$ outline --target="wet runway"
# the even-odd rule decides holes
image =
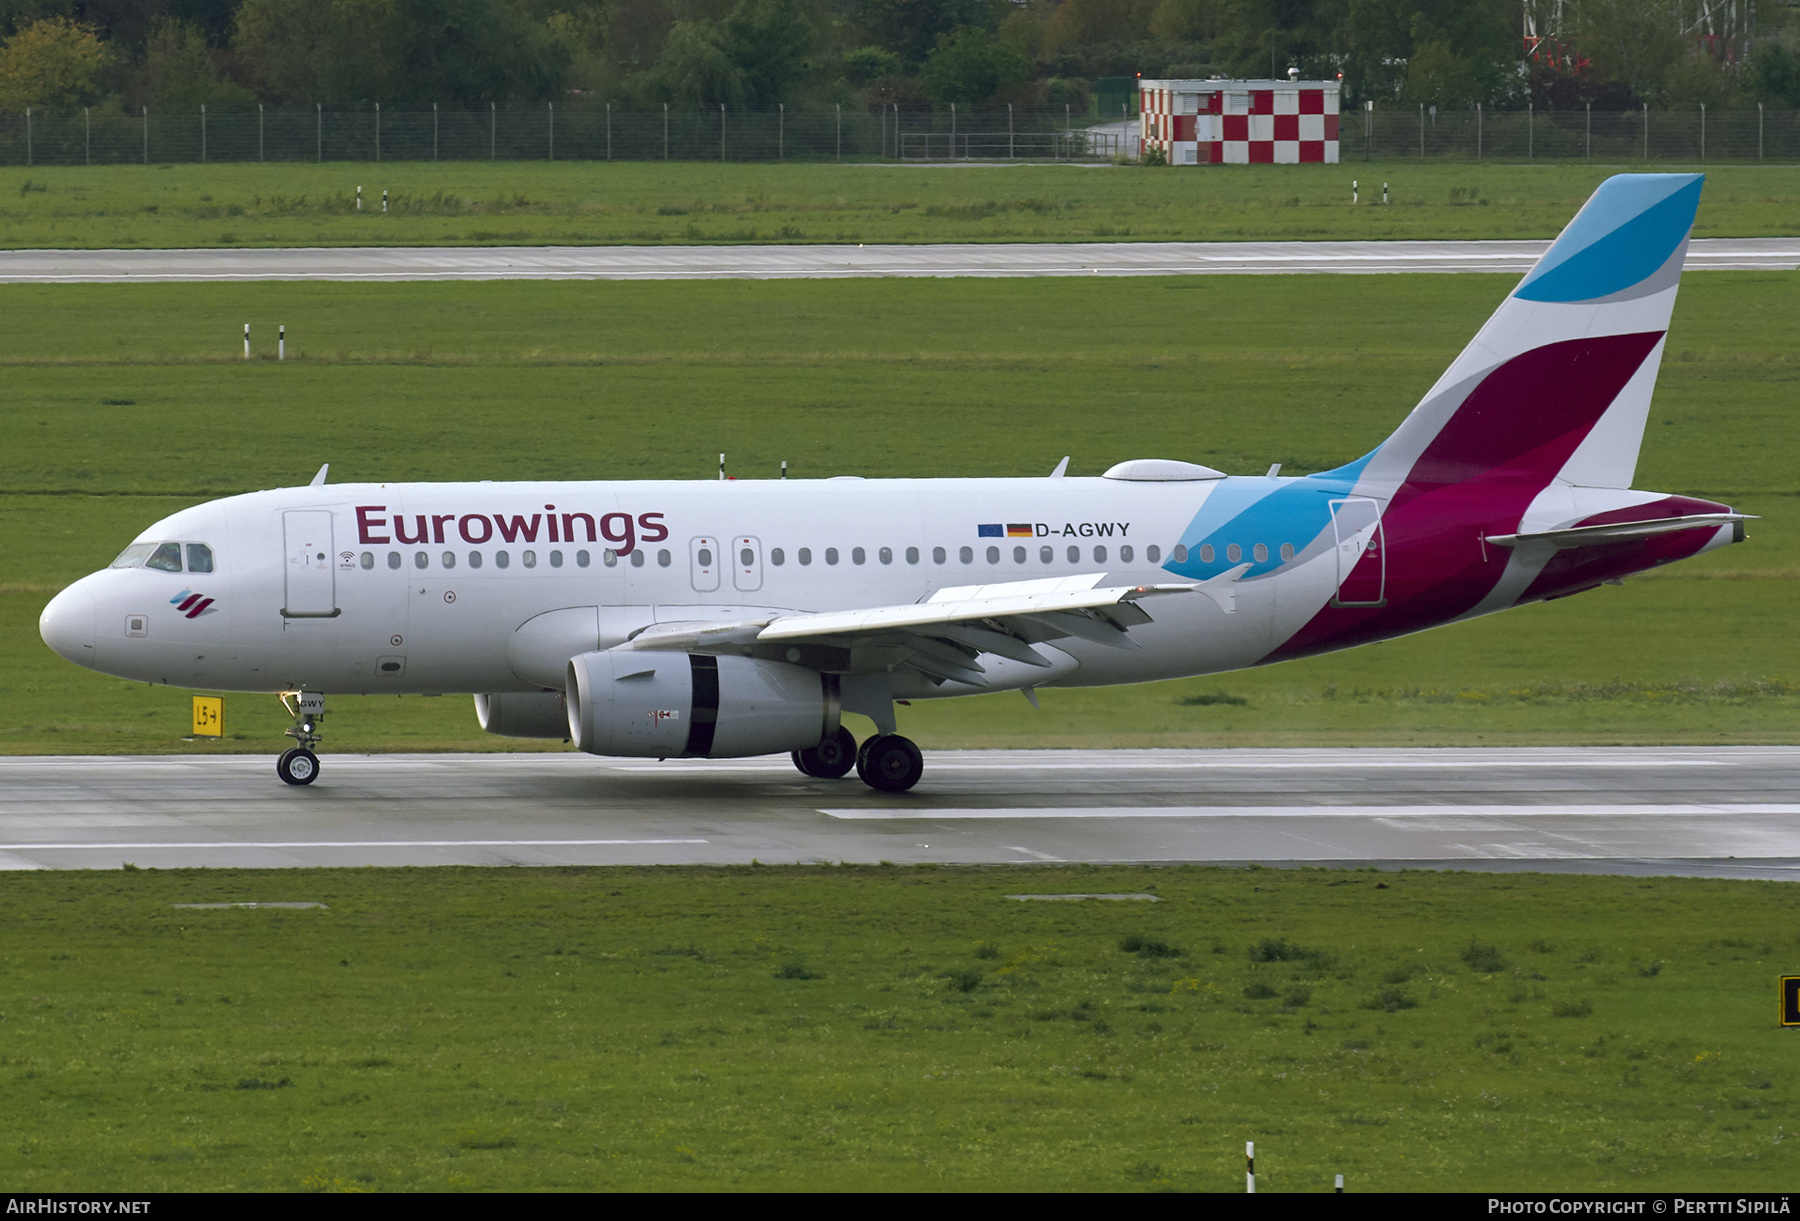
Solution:
[[[1549,246],[1549,241],[1267,241],[1205,243],[1046,243],[890,245],[593,246],[135,250],[33,250],[0,252],[0,283],[147,282],[286,280],[387,281],[558,279],[618,280],[903,277],[1135,276],[1211,274],[1486,272],[1523,274]],[[1686,270],[1800,270],[1800,238],[1696,239],[1689,246]]]
[[[1800,879],[1800,747],[1460,750],[1003,751],[928,752],[925,781],[904,797],[874,792],[855,780],[809,781],[783,758],[718,762],[607,760],[573,754],[327,756],[318,783],[306,789],[281,785],[269,757],[0,757],[0,868],[377,865],[722,864],[813,862],[1194,862],[1411,866]]]

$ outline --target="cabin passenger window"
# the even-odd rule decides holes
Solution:
[[[1215,550],[1212,544],[1209,543],[1201,545],[1199,551],[1201,562],[1209,564],[1215,560]]]
[[[1226,552],[1228,561],[1234,563],[1241,561],[1242,550],[1240,545],[1234,543],[1227,546]]]
[[[618,553],[613,549],[609,548],[602,551],[602,562],[607,568],[616,567],[618,562]]]
[[[482,553],[478,551],[471,551],[467,557],[467,561],[470,568],[475,569],[482,567],[483,560]]]
[[[947,554],[945,548],[941,547],[933,547],[932,556],[934,564],[942,565],[947,562]]]
[[[710,569],[713,564],[713,555],[709,547],[700,547],[696,554],[696,559],[699,566],[703,569]]]
[[[456,559],[454,553],[446,550],[442,555],[442,566],[446,569],[453,569],[456,565]]]
[[[1186,562],[1188,555],[1188,551],[1185,545],[1179,544],[1174,548],[1173,555],[1173,561],[1179,563]]]
[[[812,561],[812,554],[809,548],[801,547],[797,552],[797,558],[799,563],[803,566],[809,566]]]
[[[1013,549],[1013,559],[1015,563],[1023,564],[1027,561],[1026,548],[1022,546],[1015,546]]]
[[[549,552],[549,561],[552,568],[561,568],[563,564],[563,554],[559,549],[554,549]]]
[[[188,571],[192,573],[211,573],[214,569],[213,555],[210,547],[204,544],[190,543],[186,545]],[[365,568],[371,565],[364,563]]]
[[[1048,565],[1054,561],[1054,551],[1052,547],[1046,545],[1040,548],[1040,561]]]
[[[1161,551],[1158,545],[1153,544],[1146,547],[1146,558],[1149,563],[1159,563],[1161,559]]]
[[[427,553],[421,551],[414,554],[414,561],[416,569],[424,569],[428,567],[429,559]]]
[[[1105,563],[1107,559],[1107,548],[1104,546],[1095,546],[1093,553],[1095,563]]]
[[[915,565],[920,562],[920,553],[917,547],[908,547],[905,554],[907,563]]]
[[[1080,560],[1080,547],[1071,545],[1067,549],[1067,558],[1069,563],[1074,564],[1079,564]]]
[[[372,552],[362,552],[360,558],[360,565],[363,570],[372,570],[374,567],[374,556]]]
[[[631,563],[633,567],[642,567],[646,564],[645,556],[645,552],[639,550],[635,550],[630,553],[631,559]]]
[[[986,561],[991,565],[997,565],[1000,561],[1000,549],[996,546],[990,546],[986,548]]]
[[[178,573],[182,571],[181,549],[179,544],[170,542],[158,545],[145,562],[145,567],[157,570]]]
[[[785,554],[782,548],[771,548],[770,555],[770,560],[772,565],[777,566],[783,565],[785,560]]]
[[[667,549],[659,549],[657,556],[657,562],[660,567],[666,568],[670,566],[672,561],[672,557],[671,552]]]
[[[496,567],[503,569],[509,567],[510,559],[509,553],[504,550],[500,550],[495,553],[495,561]]]
[[[387,565],[390,570],[397,570],[401,568],[403,560],[399,552],[388,552]]]
[[[590,553],[585,550],[579,550],[576,554],[576,562],[578,567],[585,568],[590,566]]]
[[[1122,545],[1119,551],[1119,555],[1121,563],[1129,563],[1133,562],[1134,556],[1134,549],[1129,545]]]
[[[891,548],[887,547],[883,547],[878,550],[877,556],[880,562],[885,565],[891,564],[893,560],[893,553]]]
[[[537,557],[534,550],[528,549],[522,552],[522,562],[524,567],[528,568],[535,568],[537,561]]]
[[[1265,544],[1259,543],[1254,545],[1253,553],[1255,560],[1259,563],[1266,562],[1268,558],[1268,549]]]
[[[866,554],[863,548],[857,547],[852,549],[851,557],[854,564],[861,565],[865,563],[866,558]]]
[[[837,565],[839,558],[837,548],[827,548],[825,552],[825,560],[828,565]]]
[[[1295,549],[1291,543],[1285,543],[1281,545],[1280,552],[1281,558],[1285,561],[1291,561],[1295,555]]]

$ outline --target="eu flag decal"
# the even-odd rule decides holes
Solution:
[[[1004,527],[1000,524],[978,524],[978,537],[985,538],[991,537],[995,538],[1004,537]]]

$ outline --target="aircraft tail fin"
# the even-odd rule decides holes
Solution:
[[[1379,495],[1408,497],[1452,484],[1528,481],[1542,488],[1554,480],[1577,486],[1627,489],[1633,480],[1644,428],[1703,179],[1699,174],[1637,174],[1608,178],[1392,436],[1360,465],[1357,484]]]

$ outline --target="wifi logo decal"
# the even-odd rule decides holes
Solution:
[[[177,610],[184,613],[186,618],[192,620],[210,612],[215,600],[185,589],[169,600],[171,605],[175,605]]]

